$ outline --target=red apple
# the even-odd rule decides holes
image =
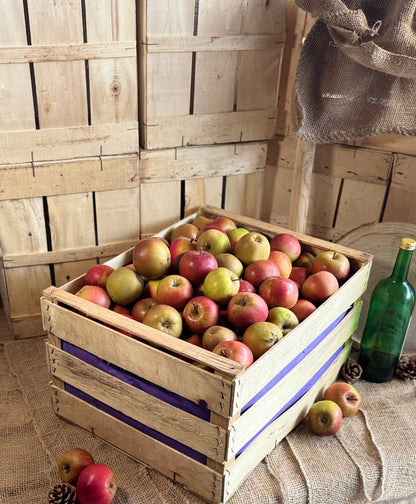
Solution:
[[[155,237],[142,239],[134,248],[132,254],[132,261],[137,272],[147,279],[155,279],[159,278],[168,272],[171,262],[171,257],[169,247],[161,238]]]
[[[263,281],[267,278],[278,276],[281,276],[279,267],[273,261],[266,259],[261,259],[253,262],[247,265],[244,271],[244,280],[249,281],[257,289]]]
[[[146,314],[151,308],[157,304],[156,299],[149,297],[151,298],[142,298],[137,301],[133,306],[131,310],[131,315],[136,321],[141,322]]]
[[[202,335],[197,333],[194,333],[183,337],[183,340],[189,343],[202,348]]]
[[[195,250],[193,251],[189,251],[184,254],[180,260],[179,265],[179,274],[187,279],[194,285],[200,285],[204,280],[207,274],[218,267],[217,259],[210,252],[202,250]]]
[[[292,280],[288,278],[278,277],[270,277],[263,281],[258,288],[258,293],[266,302],[269,308],[279,306],[291,309],[295,304],[299,297],[299,290],[297,284]]]
[[[167,274],[179,274],[179,265],[180,261],[183,256],[187,251],[186,252],[178,253],[172,261],[171,259],[171,264],[169,269],[167,272]]]
[[[130,307],[117,304],[114,304],[109,308],[113,311],[120,314],[126,314],[130,315],[131,313]]]
[[[275,307],[270,309],[268,314],[267,321],[271,322],[278,326],[282,332],[283,336],[284,336],[289,332],[299,325],[299,321],[297,317],[293,311],[283,307]]]
[[[301,245],[298,239],[293,235],[289,233],[279,233],[271,238],[270,244],[271,250],[278,250],[283,252],[287,254],[292,262],[298,258],[301,253]]]
[[[355,415],[358,411],[361,405],[361,397],[359,393],[353,386],[348,383],[344,382],[335,382],[325,390],[324,399],[333,401],[341,408],[343,417],[347,417]]]
[[[175,308],[179,311],[182,311],[186,304],[193,296],[193,287],[189,280],[179,275],[168,275],[160,280],[157,288],[156,297],[156,301],[160,304],[167,304]]]
[[[143,318],[142,323],[174,337],[180,338],[183,326],[181,314],[172,306],[164,304],[158,304],[149,310]]]
[[[316,310],[316,306],[310,301],[305,299],[299,299],[296,303],[291,309],[291,310],[297,317],[300,323],[304,320],[312,313]]]
[[[328,271],[334,274],[338,281],[342,281],[347,278],[350,270],[350,263],[348,258],[343,254],[338,252],[332,251],[325,251],[318,254],[315,258],[312,263],[311,268],[312,273],[316,273],[320,271]]]
[[[305,251],[306,252],[301,252],[300,256],[294,261],[293,266],[306,268],[308,271],[312,271],[311,270],[312,263],[315,257],[313,253]]]
[[[81,448],[71,448],[61,455],[58,461],[58,471],[62,482],[72,484],[70,485],[75,485],[82,470],[89,465],[94,463],[94,460],[91,454],[87,451]]]
[[[109,276],[114,270],[114,268],[108,265],[104,264],[100,264],[92,266],[88,269],[85,275],[84,280],[84,285],[97,285],[105,289],[107,280]]]
[[[142,295],[144,288],[144,281],[142,276],[133,269],[128,267],[119,267],[114,270],[107,279],[106,289],[113,302],[122,305],[127,305],[133,303]]]
[[[196,241],[191,239],[187,237],[182,237],[180,236],[171,243],[169,248],[171,256],[171,261],[174,261],[176,257],[182,254],[187,251],[194,250],[196,249]]]
[[[262,259],[268,259],[270,252],[270,243],[266,236],[258,232],[252,231],[242,236],[238,241],[235,247],[235,255],[245,266],[255,261]]]
[[[268,316],[268,306],[262,297],[255,293],[245,292],[235,294],[229,301],[227,307],[227,317],[232,326],[239,328],[245,328],[256,322],[262,322],[266,320]]]
[[[292,268],[292,264],[291,260],[287,254],[279,250],[271,250],[268,260],[274,262],[278,267],[280,272],[280,276],[285,278],[289,278]]]
[[[301,291],[303,297],[314,303],[322,303],[338,290],[339,286],[337,278],[329,271],[320,271],[312,274],[306,279],[302,286]]]
[[[110,504],[113,500],[117,490],[117,484],[115,476],[112,470],[104,464],[94,463],[85,468],[80,475],[76,487],[76,493],[80,504]]]
[[[217,324],[219,319],[219,307],[214,301],[204,296],[196,296],[189,300],[185,306],[182,314],[186,327],[192,332],[201,334],[205,332],[208,328]]]
[[[256,288],[249,282],[247,280],[241,279],[240,278],[240,283],[239,292],[256,292]]]
[[[246,368],[247,368],[252,364],[254,359],[253,354],[249,347],[241,341],[235,340],[237,341],[223,341],[217,344],[213,350],[214,353],[240,363]]]
[[[317,435],[324,436],[334,435],[340,428],[342,424],[342,410],[335,402],[328,400],[322,400],[313,404],[308,413],[308,420],[312,431]]]
[[[179,237],[186,237],[192,240],[196,240],[196,238],[198,231],[198,227],[191,223],[182,223],[172,230],[169,237],[169,242],[172,243]]]
[[[85,285],[74,294],[79,297],[89,301],[106,308],[110,308],[111,303],[111,299],[106,290],[101,287],[94,285]]]
[[[197,239],[196,250],[204,250],[209,252],[215,256],[230,251],[230,242],[228,237],[226,233],[219,229],[211,228],[213,229],[209,229],[203,230]]]
[[[216,345],[222,341],[233,341],[237,340],[237,336],[235,332],[229,328],[224,326],[218,325],[214,325],[206,330],[203,334],[202,339],[202,345],[204,349],[211,351],[215,348]]]
[[[249,326],[244,332],[243,337],[243,341],[251,350],[255,360],[261,356],[269,349],[280,340],[283,336],[282,332],[279,327],[271,322],[265,321],[263,322],[257,322]]]
[[[234,221],[226,217],[221,216],[217,216],[219,217],[214,218],[211,224],[218,227],[224,231],[227,232],[237,227]]]
[[[220,305],[225,305],[231,298],[235,294],[239,291],[239,284],[240,282],[238,276],[233,272],[227,268],[220,267],[209,272],[205,278],[203,285],[203,291],[205,296],[208,297]]]
[[[303,267],[293,266],[289,278],[295,282],[300,290],[302,286],[305,281],[311,274],[311,273],[307,268]]]

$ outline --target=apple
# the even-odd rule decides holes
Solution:
[[[267,319],[269,310],[267,305],[263,298],[261,298],[258,294],[250,292],[239,292],[230,299],[227,305],[227,317],[232,326],[239,328],[245,328],[256,322],[262,322]]]
[[[260,233],[255,231],[251,231],[240,238],[235,247],[235,255],[245,266],[257,260],[264,259],[268,259],[270,252],[270,243],[267,237]]]
[[[320,271],[328,271],[334,274],[338,281],[342,281],[347,278],[350,270],[350,263],[348,258],[343,254],[338,252],[332,251],[323,251],[318,254],[313,261],[311,267],[311,272],[316,273]]]
[[[201,334],[205,332],[206,329],[217,324],[219,319],[219,306],[211,299],[204,296],[196,296],[188,301],[183,310],[182,314],[186,327],[192,332]]]
[[[145,283],[143,294],[144,297],[150,297],[154,299],[156,299],[157,288],[160,282],[161,278],[153,280],[150,280]]]
[[[137,301],[133,306],[131,310],[131,315],[136,321],[141,322],[146,314],[151,308],[157,304],[156,299],[149,297],[145,297],[147,298],[142,298]]]
[[[244,332],[242,340],[251,350],[255,360],[261,356],[269,349],[280,340],[283,336],[281,329],[273,323],[266,321],[261,322],[257,322],[250,325]]]
[[[212,255],[217,256],[222,253],[230,251],[230,241],[226,233],[222,230],[213,228],[214,229],[207,229],[201,233],[197,239],[196,248],[198,250],[204,250],[210,252]]]
[[[296,303],[291,309],[291,310],[297,317],[300,323],[304,320],[312,313],[316,310],[316,306],[310,301],[306,299],[300,298]]]
[[[230,230],[238,228],[237,227],[234,221],[226,217],[222,216],[218,216],[212,220],[211,224],[218,227],[228,233]]]
[[[267,302],[269,309],[278,306],[291,309],[295,304],[299,297],[299,290],[297,284],[292,280],[288,278],[278,277],[271,277],[264,280],[260,285],[258,289],[258,294]]]
[[[180,260],[179,265],[179,274],[185,277],[194,285],[200,285],[204,280],[207,274],[218,267],[217,259],[210,252],[202,250],[195,250],[193,251],[189,251],[184,254]]]
[[[361,397],[358,391],[350,384],[345,382],[335,382],[327,388],[324,395],[324,399],[333,401],[341,408],[343,417],[349,417],[355,415],[361,407]]]
[[[293,311],[287,308],[283,307],[275,307],[270,309],[268,313],[267,321],[271,322],[277,325],[281,330],[284,337],[285,335],[299,325],[299,321],[297,317]]]
[[[198,232],[198,227],[191,223],[182,223],[172,230],[169,236],[169,242],[172,243],[179,237],[186,237],[191,240],[195,240]]]
[[[89,452],[81,448],[71,448],[61,455],[58,461],[58,471],[62,482],[72,484],[70,485],[75,485],[82,470],[89,465],[94,463],[94,459]]]
[[[155,237],[146,238],[137,243],[132,252],[132,261],[137,272],[147,279],[155,279],[159,278],[168,272],[171,264],[171,257],[169,247],[161,238]]]
[[[194,345],[199,347],[202,348],[202,335],[198,333],[192,333],[192,334],[185,336],[182,339],[187,342]]]
[[[76,488],[77,500],[78,498],[80,504],[110,504],[113,500],[117,490],[117,484],[115,476],[112,470],[107,465],[98,463],[94,463],[84,469],[79,476]]]
[[[178,310],[169,305],[163,304],[157,304],[147,312],[142,321],[143,324],[159,330],[171,336],[179,338],[182,332],[183,326],[182,317]]]
[[[278,250],[283,252],[287,254],[293,263],[300,255],[302,251],[300,242],[295,236],[289,233],[280,233],[272,237],[270,244],[271,250]]]
[[[247,280],[241,279],[240,278],[240,283],[239,292],[256,292],[256,288],[249,282]]]
[[[293,266],[306,268],[308,271],[312,271],[311,270],[312,263],[315,258],[314,254],[310,252],[304,251],[303,253],[302,251],[298,258],[294,261]]]
[[[143,277],[139,274],[134,269],[123,266],[115,269],[110,275],[107,280],[106,289],[113,302],[122,305],[127,305],[134,302],[142,295],[144,288],[144,282]]]
[[[271,250],[269,256],[268,260],[274,262],[278,267],[280,271],[280,276],[285,278],[289,278],[292,268],[292,262],[288,255],[282,251],[276,250]]]
[[[84,285],[97,285],[105,289],[107,280],[109,276],[114,270],[114,268],[108,265],[104,264],[100,264],[92,266],[88,269],[84,277]]]
[[[186,237],[180,236],[171,243],[169,248],[171,256],[171,262],[175,261],[175,258],[187,251],[194,250],[196,249],[196,241],[190,238]]]
[[[337,278],[329,271],[319,271],[319,272],[311,274],[305,281],[302,286],[301,291],[303,297],[314,303],[322,303],[338,290],[339,286]]]
[[[234,252],[236,244],[241,237],[249,233],[249,230],[245,228],[239,227],[227,231],[227,235],[230,241],[231,248],[231,252]]]
[[[106,290],[96,285],[85,285],[74,294],[79,297],[89,301],[106,308],[110,308],[111,304],[111,299]]]
[[[239,291],[239,284],[240,282],[238,276],[233,272],[227,268],[219,267],[214,270],[210,271],[205,278],[203,284],[203,292],[206,297],[208,297],[220,305],[225,305],[231,298],[234,295]]]
[[[131,314],[131,309],[127,306],[125,306],[117,304],[114,304],[109,308],[113,311],[120,314]]]
[[[212,351],[216,354],[227,358],[240,363],[246,368],[247,368],[253,363],[254,359],[253,353],[249,347],[244,343],[240,341],[236,340],[237,341],[223,341],[217,344]]]
[[[139,339],[137,336],[129,332],[109,324],[104,324],[108,327],[118,332],[127,336],[135,339]],[[125,313],[121,313],[122,316],[129,318],[134,320],[134,317],[130,314]]]
[[[207,225],[211,222],[212,222],[212,219],[207,217],[203,215],[198,215],[192,220],[192,224],[196,226],[199,229],[201,229]]]
[[[292,280],[298,285],[299,291],[305,281],[311,274],[311,272],[306,268],[305,267],[293,266],[290,274],[289,277]]]
[[[267,259],[259,259],[247,265],[244,271],[244,280],[248,281],[256,288],[267,278],[278,276],[280,276],[280,270],[278,266],[273,262]]]
[[[335,402],[328,400],[322,400],[314,403],[311,407],[308,413],[308,421],[311,429],[316,435],[325,436],[334,435],[340,428],[342,424],[342,410]]]
[[[203,333],[202,338],[202,345],[204,349],[211,351],[217,346],[217,344],[223,341],[234,341],[238,339],[237,335],[234,331],[227,327],[220,325],[214,325],[209,328]]]
[[[239,278],[243,275],[244,267],[240,260],[234,255],[232,253],[226,252],[227,253],[222,253],[216,256],[217,264],[218,262],[218,267],[223,267],[227,268],[235,273]]]
[[[156,301],[160,304],[167,304],[175,308],[179,311],[182,311],[186,304],[193,296],[193,287],[189,280],[180,275],[168,275],[159,281],[156,293]]]

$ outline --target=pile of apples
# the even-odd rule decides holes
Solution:
[[[345,255],[331,250],[319,252],[316,256],[303,248],[297,237],[289,233],[280,233],[270,237],[258,231],[240,227],[231,219],[221,216],[210,219],[200,215],[190,222],[180,224],[165,238],[156,236],[140,240],[133,249],[131,263],[115,269],[105,264],[90,267],[84,278],[84,285],[76,295],[115,311],[144,324],[243,364],[246,368],[313,312],[317,307],[337,291],[350,274],[350,261]]]

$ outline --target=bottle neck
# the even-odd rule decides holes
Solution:
[[[399,250],[393,270],[391,277],[393,280],[400,281],[406,281],[409,268],[412,257],[413,251],[409,250],[399,249]]]

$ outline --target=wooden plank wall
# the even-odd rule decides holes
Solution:
[[[325,239],[335,241],[360,225],[379,222],[399,222],[416,223],[416,213],[413,208],[416,189],[416,138],[394,135],[385,135],[364,138],[352,143],[317,145],[309,205],[307,233]],[[287,35],[282,64],[276,132],[270,143],[264,184],[265,188],[261,219],[284,226],[288,226],[291,189],[296,148],[296,141],[291,120],[291,95],[303,39],[315,21],[290,0],[288,4]]]

